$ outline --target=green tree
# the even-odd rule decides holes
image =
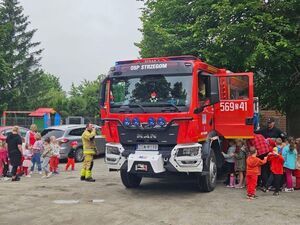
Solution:
[[[76,86],[72,83],[71,89],[69,93],[68,105],[68,109],[69,115],[77,116],[92,117],[98,117],[99,113],[99,102],[100,94],[101,82],[104,78],[105,76],[104,75],[100,75],[97,79],[93,81],[89,81],[87,80],[82,81],[80,85]]]
[[[5,29],[5,35],[1,36],[1,49],[3,49],[2,58],[6,64],[8,75],[5,77],[6,83],[3,87],[2,91],[9,95],[9,98],[5,101],[7,104],[7,108],[12,109],[30,109],[32,100],[36,98],[41,89],[44,89],[39,84],[43,73],[42,72],[39,67],[40,55],[42,50],[38,48],[39,42],[33,42],[32,38],[36,30],[28,30],[28,26],[30,23],[27,16],[23,16],[23,9],[19,4],[17,0],[2,0],[0,6],[0,27]]]
[[[43,89],[40,89],[34,102],[33,100],[31,105],[32,109],[35,109],[41,107],[48,107],[53,108],[57,111],[64,116],[68,115],[68,101],[65,90],[63,91],[60,83],[59,78],[53,75],[45,73],[43,73],[40,80],[40,84]]]
[[[300,2],[296,0],[285,1],[281,0],[264,1],[260,0],[244,0],[240,1],[228,0],[146,0],[141,19],[143,24],[141,31],[143,35],[142,41],[136,44],[140,49],[141,57],[148,57],[172,55],[190,54],[201,57],[205,57],[207,62],[219,67],[224,67],[236,72],[247,71],[255,72],[256,95],[260,97],[263,106],[279,110],[288,114],[300,109],[299,99],[300,95],[300,65],[299,61],[300,57],[300,25],[299,20]]]

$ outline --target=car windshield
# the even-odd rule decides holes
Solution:
[[[64,132],[63,130],[53,129],[46,129],[44,130],[43,130],[41,134],[43,138],[51,137],[52,136],[56,136],[54,137],[59,138],[63,136]]]
[[[190,104],[191,95],[192,75],[190,74],[169,74],[167,75],[147,75],[139,77],[125,77],[113,78],[111,81],[110,105],[112,111],[119,112],[126,110],[141,112],[150,112],[148,111],[158,112],[170,110],[173,111],[187,111]]]

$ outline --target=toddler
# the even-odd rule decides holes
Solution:
[[[68,169],[70,165],[72,169],[72,171],[74,171],[75,165],[75,159],[76,149],[78,145],[78,142],[76,141],[72,141],[70,145],[71,145],[71,149],[69,153],[68,154],[68,161],[65,168],[66,172]]]
[[[273,195],[278,196],[280,190],[282,177],[283,173],[283,169],[284,159],[282,155],[278,154],[278,152],[274,151],[268,155],[268,160],[270,163],[270,167],[271,173],[268,181],[267,188],[268,189],[269,189],[269,185],[273,182],[274,183],[275,191],[273,194]]]
[[[52,174],[53,173],[49,171],[48,166],[50,159],[50,158],[53,154],[53,153],[50,143],[50,138],[46,138],[44,142],[44,150],[42,154],[43,161],[42,166],[42,168],[45,174],[43,174],[45,175],[41,177],[43,178],[49,178]]]
[[[237,140],[236,141],[236,150],[234,155],[235,161],[235,170],[239,175],[239,183],[234,187],[237,188],[243,188],[244,177],[244,173],[246,170],[246,151],[245,146],[243,142],[243,140],[239,139]]]
[[[6,175],[8,168],[8,153],[5,142],[1,140],[0,141],[0,177],[6,177]]]
[[[32,156],[32,152],[28,149],[24,149],[23,154],[24,159],[22,164],[23,168],[24,175],[27,177],[31,177],[31,175],[29,173],[28,168],[32,166],[31,158]]]
[[[296,141],[297,156],[297,160],[296,169],[294,173],[294,174],[296,178],[296,185],[294,189],[296,190],[300,190],[300,138],[297,138]]]
[[[266,163],[267,161],[267,156],[262,160],[257,157],[257,149],[256,151],[255,147],[252,146],[249,148],[249,152],[250,154],[246,161],[247,168],[246,169],[247,189],[247,195],[248,199],[253,199],[257,197],[255,194],[256,194],[256,189],[258,176],[260,173],[260,166]]]
[[[297,157],[296,145],[294,139],[290,138],[292,139],[289,139],[289,144],[285,146],[283,150],[282,155],[284,159],[284,165],[286,177],[286,188],[283,190],[286,192],[290,192],[294,191],[293,187],[292,176],[293,171],[296,169]]]
[[[50,143],[53,153],[53,154],[50,159],[50,172],[52,172],[54,174],[58,174],[58,168],[60,155],[59,151],[60,153],[60,146],[58,144],[55,136],[51,136],[50,139]]]
[[[225,165],[227,173],[227,179],[225,182],[225,184],[228,186],[226,187],[230,187],[234,188],[235,184],[235,172],[234,168],[235,164],[234,154],[236,149],[236,146],[234,140],[229,140],[229,147],[227,153],[222,152],[223,155],[225,159]]]
[[[38,168],[39,174],[42,174],[41,163],[40,159],[41,157],[41,153],[42,153],[44,149],[43,145],[43,141],[41,139],[41,135],[40,133],[36,133],[35,136],[36,141],[34,143],[32,147],[32,161],[31,174],[34,170],[35,164],[37,164]]]
[[[274,151],[281,155],[282,155],[282,153],[284,146],[283,142],[281,138],[276,138],[275,143],[276,143],[276,147],[274,147]]]

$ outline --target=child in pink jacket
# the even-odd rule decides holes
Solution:
[[[5,173],[4,168],[7,167],[8,167],[8,153],[5,142],[1,140],[0,141],[0,177],[5,176],[4,171]]]

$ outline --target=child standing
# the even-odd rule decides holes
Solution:
[[[296,145],[294,139],[290,139],[289,142],[289,144],[285,146],[283,150],[282,155],[284,159],[284,165],[286,177],[286,188],[283,190],[286,192],[290,192],[294,191],[293,187],[292,176],[293,171],[296,169],[297,157]]]
[[[53,154],[50,159],[50,172],[53,172],[53,174],[58,174],[58,168],[60,155],[59,151],[60,153],[60,146],[58,144],[55,136],[51,136],[50,139],[50,143],[53,153]]]
[[[75,168],[75,159],[76,149],[78,145],[78,142],[76,141],[72,141],[70,145],[71,145],[71,149],[69,153],[68,154],[68,161],[65,168],[66,172],[68,169],[70,165],[72,169],[73,172]]]
[[[275,146],[274,151],[281,155],[282,155],[282,153],[284,146],[283,142],[281,138],[276,138],[275,142],[276,144],[276,148]]]
[[[4,141],[0,140],[0,177],[5,177],[7,172],[8,166],[8,151],[6,147],[6,143]]]
[[[271,174],[269,178],[270,181],[267,183],[269,184],[273,182],[275,187],[275,191],[273,194],[273,195],[278,196],[280,190],[282,177],[283,173],[283,169],[284,159],[282,155],[278,154],[278,152],[274,151],[268,155],[268,161],[270,162],[270,166]],[[267,189],[269,188],[267,185]]]
[[[243,188],[244,178],[244,173],[246,170],[246,151],[245,146],[242,140],[241,139],[237,139],[236,142],[236,150],[234,155],[235,161],[235,170],[239,175],[239,182],[236,186],[235,184],[235,188]]]
[[[33,173],[34,169],[36,163],[38,167],[39,174],[42,174],[41,161],[40,162],[41,154],[44,150],[43,141],[41,139],[41,135],[40,133],[36,133],[35,136],[36,141],[34,143],[32,147],[32,162],[31,173]]]
[[[294,174],[296,178],[296,185],[294,189],[296,190],[300,190],[300,138],[297,138],[296,141],[297,157],[297,162],[296,169],[294,173]]]
[[[53,153],[50,143],[50,138],[46,138],[44,144],[44,150],[42,154],[43,161],[42,168],[45,174],[45,175],[41,177],[44,178],[49,178],[52,174],[53,173],[49,171],[48,166],[50,160],[50,156],[51,157]]]
[[[30,150],[25,148],[23,152],[23,155],[24,159],[22,164],[23,166],[23,171],[25,176],[27,177],[31,177],[31,175],[29,173],[28,168],[32,166],[32,164],[31,160],[32,154]]]
[[[229,143],[229,147],[227,153],[222,152],[223,155],[225,159],[225,165],[227,173],[227,179],[225,182],[225,184],[228,186],[226,187],[230,187],[234,188],[235,184],[235,174],[234,176],[235,171],[234,169],[235,163],[234,154],[236,150],[235,140],[230,140]]]
[[[267,161],[267,157],[263,157],[265,158],[262,160],[256,157],[257,155],[257,150],[254,148],[256,147],[251,146],[249,149],[250,156],[247,158],[246,162],[247,166],[246,170],[247,188],[247,195],[248,199],[253,199],[257,197],[255,194],[256,194],[256,189],[258,176],[260,173],[260,166],[266,163]]]

